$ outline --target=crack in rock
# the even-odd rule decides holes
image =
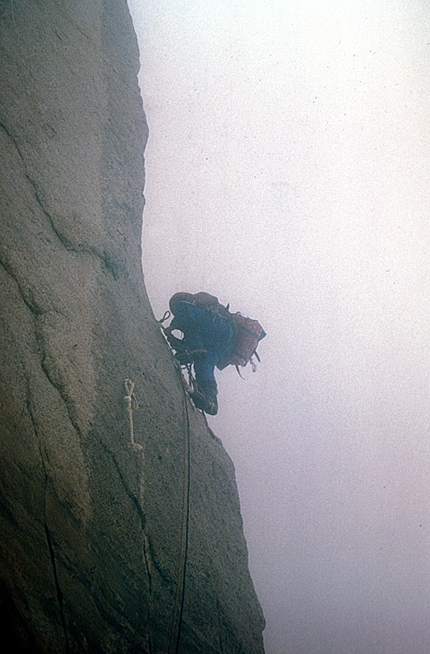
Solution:
[[[56,593],[60,614],[62,627],[64,635],[66,654],[70,653],[69,652],[68,632],[66,622],[63,597],[64,598],[59,581],[57,563],[51,533],[48,525],[46,499],[49,480],[49,476],[47,470],[44,456],[42,452],[42,447],[40,438],[28,397],[27,396],[26,404],[32,427],[38,443],[39,454],[44,476],[43,503],[43,524],[49,556],[51,562],[52,570]]]
[[[46,208],[42,198],[42,195],[36,181],[29,175],[25,159],[18,144],[16,139],[4,123],[0,122],[0,127],[7,136],[14,147],[19,157],[22,164],[25,177],[33,189],[35,199],[43,214],[47,220],[52,232],[67,251],[73,252],[79,254],[85,253],[95,257],[100,260],[104,267],[111,273],[116,281],[119,276],[119,272],[122,266],[119,262],[117,257],[105,250],[103,251],[94,246],[85,246],[81,244],[75,244],[72,240],[59,230],[52,215]]]
[[[24,294],[17,278],[13,273],[10,268],[4,261],[0,260],[0,264],[4,270],[11,278],[15,283],[20,297],[25,305],[36,320],[35,325],[34,332],[41,356],[41,368],[49,382],[53,386],[60,396],[64,404],[71,423],[80,438],[82,438],[83,434],[78,422],[74,406],[70,399],[64,386],[60,380],[55,379],[52,368],[49,364],[49,357],[46,350],[45,343],[45,339],[42,328],[40,324],[40,318],[50,313],[56,313],[65,317],[65,313],[55,310],[48,311],[41,308],[37,303],[30,301]]]

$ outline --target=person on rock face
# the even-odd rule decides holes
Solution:
[[[193,363],[195,375],[195,387],[190,393],[194,403],[198,408],[211,415],[215,415],[218,411],[217,394],[217,386],[215,378],[215,366],[227,359],[234,346],[235,332],[234,322],[228,308],[220,304],[217,298],[207,293],[202,292],[197,294],[183,293],[176,293],[170,300],[169,304],[170,310],[174,317],[169,326],[164,329],[167,338],[172,347],[176,352],[176,357],[181,364]],[[183,339],[179,339],[172,334],[175,329],[183,333]]]

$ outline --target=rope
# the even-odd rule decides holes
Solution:
[[[164,314],[162,318],[156,321],[160,324],[163,324],[171,315],[171,313],[168,309]]]
[[[125,386],[127,394],[124,398],[127,404],[127,409],[129,416],[131,447],[137,450],[142,450],[142,446],[134,440],[133,410],[133,406],[138,409],[138,403],[136,397],[134,393],[134,382],[126,378],[125,382]]]
[[[182,625],[182,620],[185,594],[186,568],[188,556],[189,530],[190,498],[190,482],[191,478],[190,469],[190,424],[188,404],[188,397],[181,377],[180,381],[183,390],[184,400],[185,427],[184,450],[184,474],[182,508],[182,517],[179,552],[176,591],[172,622],[168,654],[178,654]],[[177,368],[179,376],[181,375],[180,368]]]
[[[180,537],[176,589],[169,645],[168,650],[168,654],[178,654],[181,634],[185,595],[186,577],[186,571],[188,555],[189,533],[190,501],[191,462],[190,449],[190,421],[188,403],[188,395],[185,386],[185,381],[182,375],[182,367],[174,355],[174,366],[177,372],[183,393],[184,407],[185,436],[184,439],[184,472],[181,528]],[[188,372],[190,386],[193,386],[193,381],[191,364],[185,365]],[[171,311],[166,311],[162,318],[157,321],[161,326],[171,315]],[[163,327],[161,327],[163,333],[165,337],[170,349],[172,349],[171,345],[164,332]]]
[[[190,499],[190,424],[188,404],[188,397],[183,383],[181,370],[180,366],[175,366],[178,373],[183,391],[184,401],[185,428],[184,449],[184,472],[181,529],[180,536],[176,590],[168,654],[178,654],[181,633],[185,594],[186,570],[188,555],[189,531]],[[142,446],[134,441],[133,408],[138,408],[138,403],[134,391],[134,382],[126,378],[125,383],[126,394],[124,398],[129,416],[130,434],[130,444],[134,449],[142,450]],[[191,378],[191,365],[187,369]]]

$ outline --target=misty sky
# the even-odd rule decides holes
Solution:
[[[146,206],[144,216],[144,276],[155,315],[161,317],[173,292],[207,290],[236,310],[258,319],[269,334],[260,347],[262,362],[255,374],[246,368],[244,382],[233,369],[218,373],[220,413],[209,422],[234,460],[253,580],[267,620],[265,642],[267,654],[427,654],[430,650],[430,223],[430,10],[425,0],[129,0],[140,44],[142,67],[140,79],[150,132],[146,156]]]

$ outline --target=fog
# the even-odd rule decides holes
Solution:
[[[430,646],[430,410],[430,242],[429,211],[430,181],[430,13],[425,2],[371,0],[129,0],[141,51],[140,83],[150,131],[147,149],[143,250],[145,281],[156,317],[161,317],[175,291],[209,291],[236,310],[259,320],[268,334],[259,348],[262,361],[255,374],[247,368],[242,381],[233,368],[217,373],[220,411],[209,422],[234,461],[254,584],[266,617],[265,644],[267,654],[428,654]]]

